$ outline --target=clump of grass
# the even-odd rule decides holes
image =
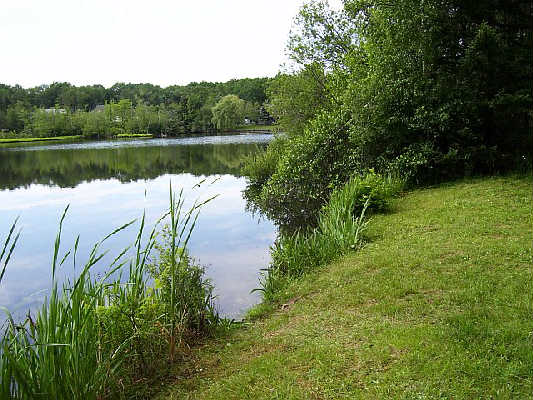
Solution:
[[[263,274],[260,288],[266,301],[274,301],[289,281],[300,277],[306,273],[330,262],[351,249],[356,250],[362,245],[362,233],[366,227],[365,214],[369,211],[386,211],[393,196],[401,190],[402,182],[389,177],[382,176],[370,171],[366,176],[353,176],[345,186],[333,192],[328,203],[321,209],[318,220],[318,226],[310,231],[282,232],[272,248],[272,261],[270,266]]]
[[[56,277],[57,267],[64,263],[70,251],[58,263],[62,226],[68,207],[61,218],[59,231],[56,238],[52,268],[53,285],[49,296],[34,318],[30,314],[22,324],[17,324],[8,312],[9,323],[0,343],[2,363],[2,384],[0,385],[2,398],[28,399],[49,398],[97,398],[98,394],[104,394],[107,380],[120,363],[120,348],[112,353],[103,354],[99,345],[100,334],[98,320],[95,311],[97,305],[104,300],[105,279],[98,281],[91,278],[90,270],[104,255],[100,250],[101,243],[131,224],[127,224],[116,230],[94,246],[84,267],[73,284],[65,283],[60,289]],[[73,250],[73,258],[76,255],[78,240]]]
[[[115,230],[92,248],[88,260],[75,280],[58,285],[56,270],[69,259],[76,260],[79,236],[73,248],[60,257],[62,227],[68,208],[63,213],[55,243],[52,270],[53,285],[49,296],[34,316],[29,313],[25,321],[17,324],[7,310],[8,323],[0,342],[0,398],[27,399],[71,399],[98,399],[117,395],[128,396],[137,391],[143,396],[138,384],[147,384],[162,364],[176,362],[176,354],[184,334],[193,330],[196,335],[206,334],[209,326],[220,321],[213,306],[210,287],[203,277],[203,269],[192,264],[186,249],[201,208],[206,202],[196,203],[188,210],[184,210],[183,191],[177,198],[170,189],[170,210],[159,219],[144,242],[145,220],[143,215],[133,249],[133,257],[127,258],[130,248],[124,249],[107,268],[108,272],[100,280],[91,275],[91,270],[106,254],[101,248],[109,238],[116,235],[135,222],[130,222]],[[0,254],[0,261],[4,261],[0,274],[1,279],[18,238],[14,223]],[[157,231],[167,216],[171,220],[163,243],[157,244]],[[151,257],[152,250],[157,246],[161,255],[160,259]],[[149,279],[155,279],[156,287],[149,285]],[[123,272],[127,272],[126,278],[122,279]],[[191,304],[195,304],[196,309],[192,311]],[[162,263],[155,266],[156,259]]]

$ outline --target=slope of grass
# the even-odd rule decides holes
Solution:
[[[290,285],[285,294],[286,302],[267,317],[245,325],[229,334],[190,352],[188,368],[176,371],[177,380],[165,389],[159,398],[182,399],[470,399],[477,398],[522,399],[533,398],[531,387],[533,376],[533,290],[532,245],[533,229],[532,202],[532,180],[531,176],[523,178],[509,177],[472,180],[413,192],[398,201],[392,213],[373,217],[366,233],[369,241],[364,248]]]

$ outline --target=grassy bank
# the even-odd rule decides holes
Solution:
[[[281,302],[269,316],[235,330],[230,334],[190,351],[189,361],[176,370],[177,382],[168,387],[159,398],[223,399],[343,399],[393,398],[412,399],[533,398],[531,387],[533,372],[532,331],[533,278],[531,240],[533,233],[531,176],[524,178],[491,178],[468,181],[412,192],[396,202],[390,213],[373,217],[365,233],[368,243],[361,249],[290,284],[283,292]]]
[[[0,137],[0,144],[29,142],[52,141],[71,140],[75,140],[83,138],[83,136],[79,135],[75,136],[68,136],[46,137],[41,137],[43,138],[38,137],[16,138],[11,138],[1,139]]]
[[[244,125],[239,127],[234,131],[241,132],[248,132],[267,133],[276,132],[278,127],[274,125]]]

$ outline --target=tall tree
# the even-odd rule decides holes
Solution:
[[[234,129],[243,123],[244,113],[244,101],[235,95],[226,95],[212,108],[212,120],[217,129],[224,131]]]

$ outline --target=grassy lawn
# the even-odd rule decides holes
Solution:
[[[118,138],[150,138],[154,136],[151,134],[140,134],[126,133],[124,134],[119,134],[115,136]]]
[[[279,307],[267,317],[246,325],[189,352],[180,369],[176,370],[176,381],[165,388],[159,398],[184,399],[494,399],[532,399],[533,357],[532,178],[501,177],[467,181],[409,193],[397,202],[392,213],[373,217],[367,231],[368,243],[361,251],[351,254],[293,284],[286,292],[287,306]]]
[[[80,139],[84,136],[65,136],[49,137],[37,138],[33,137],[25,138],[17,138],[1,139],[0,137],[0,144],[7,143],[15,143],[28,142],[49,141],[72,140]]]

